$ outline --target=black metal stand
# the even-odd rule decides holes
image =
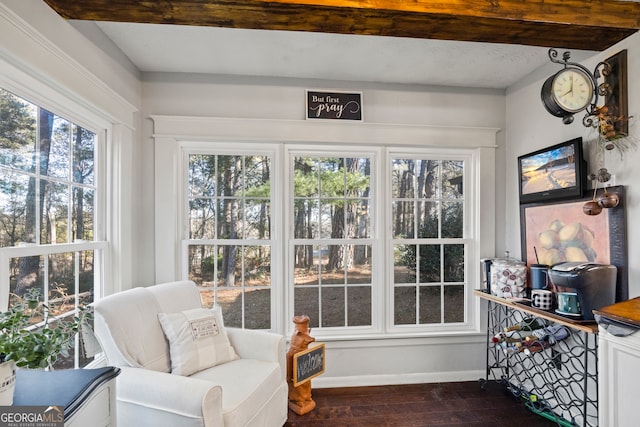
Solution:
[[[521,398],[530,410],[562,426],[598,426],[597,324],[575,322],[556,315],[487,294],[482,290],[475,293],[488,302],[487,349],[486,377],[480,380],[480,384],[483,388],[487,381],[497,381],[505,385],[516,397]],[[521,323],[526,319],[534,319],[547,325],[559,324],[566,328],[568,336],[543,348],[539,347],[533,351],[507,352],[503,346],[492,342],[492,338],[507,327]]]

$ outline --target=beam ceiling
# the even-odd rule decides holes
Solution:
[[[300,31],[434,39],[514,44],[584,50],[603,50],[636,32],[640,27],[640,3],[631,1],[603,0],[459,0],[443,1],[421,0],[408,1],[394,0],[167,0],[43,0],[65,19],[205,26],[252,29]]]

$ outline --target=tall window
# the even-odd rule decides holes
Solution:
[[[463,194],[464,162],[460,160],[452,160],[409,157],[396,157],[391,159],[391,185],[393,268],[393,325],[420,325],[465,322],[465,254],[468,242],[464,238],[464,216],[465,206]]]
[[[79,303],[91,303],[102,279],[96,266],[101,265],[104,242],[98,219],[98,139],[95,133],[40,107],[26,101],[0,88],[0,284],[0,302],[4,309],[20,302],[25,293],[37,289],[45,303],[62,319],[73,314]],[[59,359],[55,367],[84,366],[87,362],[79,348],[72,357]]]
[[[294,312],[309,314],[312,327],[335,327],[372,326],[372,244],[371,211],[373,204],[371,194],[371,159],[367,157],[343,157],[297,156],[293,158],[293,198],[290,202],[293,206],[293,261]]]
[[[209,306],[216,304],[221,306],[226,325],[258,329],[271,329],[271,265],[272,259],[271,226],[271,188],[270,184],[271,160],[269,156],[222,154],[190,154],[188,158],[188,231],[189,239],[186,243],[188,277],[200,286],[204,303]]]

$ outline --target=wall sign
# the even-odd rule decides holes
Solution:
[[[293,355],[293,382],[296,387],[300,384],[304,383],[324,373],[325,369],[325,344],[323,343]]]
[[[307,107],[307,119],[322,119],[345,120],[351,120],[362,121],[362,93],[330,92],[307,91],[306,103]]]

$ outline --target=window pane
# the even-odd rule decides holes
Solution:
[[[444,259],[445,263],[444,270],[444,282],[464,282],[464,245],[460,244],[461,245],[444,245]]]
[[[315,287],[295,287],[294,292],[294,315],[307,315],[310,319],[310,327],[318,327],[319,323],[319,288]]]
[[[438,202],[419,202],[417,205],[419,210],[418,214],[419,222],[418,238],[439,238],[439,229],[438,214],[440,203]]]
[[[221,258],[219,267],[216,278],[217,287],[228,286],[237,286],[242,284],[242,247],[230,245],[221,247]]]
[[[396,287],[394,291],[394,323],[397,325],[416,324],[416,287]]]
[[[347,237],[352,238],[371,238],[371,233],[370,224],[371,220],[370,213],[370,204],[368,199],[360,199],[362,200],[353,201],[349,203],[348,223],[350,226],[348,229],[348,233]]]
[[[245,328],[254,329],[271,329],[271,289],[255,289],[253,290],[248,290],[245,294]]]
[[[393,159],[392,164],[392,198],[415,198],[415,162],[407,159]]]
[[[88,184],[94,184],[94,168],[95,134],[77,125],[72,125],[73,135],[72,134],[73,141],[73,181],[77,183]]]
[[[449,285],[444,287],[444,319],[445,323],[464,322],[465,314],[465,303],[464,286],[460,285]]]
[[[340,207],[341,203],[334,200],[323,199],[319,201],[321,207],[319,214],[319,237],[323,239],[334,238],[339,238],[343,237],[344,221],[344,211],[342,207]]]
[[[197,284],[205,286],[213,286],[215,272],[218,267],[216,261],[218,258],[215,251],[216,246],[210,245],[190,245],[188,249],[188,278]]]
[[[10,293],[18,297],[22,297],[30,289],[39,289],[40,295],[44,295],[44,256],[30,256],[28,257],[12,258],[10,261],[11,273],[10,280]]]
[[[452,203],[443,203],[442,219],[442,238],[463,238],[463,206],[461,202],[454,202]]]
[[[323,285],[328,284],[345,284],[345,269],[344,271],[345,258],[350,256],[347,249],[344,245],[328,245],[326,252],[320,251],[318,254],[321,260],[320,266],[321,274],[321,282]]]
[[[45,204],[44,209],[44,214],[41,231],[41,244],[60,243],[68,243],[69,219],[68,215],[69,203],[69,186],[53,182],[48,182],[45,180],[41,180],[41,185],[40,190],[44,191],[45,195],[43,200]]]
[[[70,170],[70,154],[69,150],[70,138],[70,126],[69,122],[48,112],[46,114],[50,116],[51,122],[44,125],[42,120],[40,126],[52,126],[52,130],[41,130],[41,132],[49,132],[51,136],[50,140],[44,138],[40,140],[41,158],[41,165],[42,173],[49,176],[64,179],[68,179]],[[43,164],[46,160],[49,164]]]
[[[189,227],[190,233],[189,237],[192,239],[211,239],[215,238],[215,203],[213,199],[197,198],[189,201]]]
[[[462,181],[463,173],[463,161],[442,161],[443,177],[443,198],[450,199],[454,199],[461,198],[463,193],[463,179]]]
[[[245,238],[250,239],[270,239],[270,210],[270,204],[268,199],[264,200],[245,200],[245,211],[244,215],[245,221]]]
[[[219,287],[215,293],[216,295],[216,300],[215,304],[219,305],[221,308],[225,326],[240,328],[242,327],[243,307],[243,303],[242,299],[243,295],[242,289],[223,287]]]
[[[371,261],[371,252],[372,250],[371,245],[348,245],[347,248],[348,252],[352,255],[353,262],[346,265],[353,265],[347,271],[347,284],[372,284]]]
[[[322,327],[341,327],[346,325],[345,318],[345,292],[343,287],[339,287],[335,288],[331,287],[331,288],[321,288],[322,298]]]
[[[441,323],[441,286],[424,286],[420,288],[420,305],[419,309],[420,313],[420,324],[436,324]]]
[[[245,284],[249,286],[271,286],[271,246],[265,245],[257,245],[255,246],[246,246],[244,249],[244,276]]]
[[[36,139],[37,107],[30,103],[0,88],[0,113],[2,114],[0,122],[0,165],[4,166],[25,172],[35,172]]]
[[[294,248],[294,285],[318,284],[318,272],[319,274],[318,264],[315,258],[319,256],[321,249],[312,245],[296,245]]]
[[[415,236],[415,221],[414,202],[394,202],[392,207],[393,223],[393,238],[408,238]]]
[[[416,265],[417,259],[417,245],[396,245],[394,248],[394,283],[400,284],[403,283],[416,283],[416,273],[417,269]]]
[[[297,157],[294,160],[294,197],[313,197],[318,195],[319,186],[318,163],[318,159]]]
[[[79,240],[77,239],[89,241],[94,240],[94,196],[95,192],[91,189],[87,189],[80,187],[74,187],[73,194],[73,203],[72,220],[73,224],[72,235],[72,241]]]
[[[189,155],[189,192],[192,197],[212,197],[216,195],[216,170],[215,166],[216,162],[216,156],[210,155]]]
[[[441,274],[440,276],[441,268],[440,261],[441,257],[440,253],[441,245],[420,245],[420,256],[419,260],[420,282],[425,283],[441,282]]]
[[[347,298],[348,322],[347,326],[368,326],[372,324],[372,304],[371,287],[360,286],[352,287],[351,286],[347,288]]]
[[[242,202],[234,198],[227,198],[222,201],[222,209],[219,213],[218,218],[219,238],[224,239],[239,239],[242,237],[241,230],[241,206]]]
[[[319,218],[319,202],[311,200],[296,200],[294,203],[294,234],[295,238],[318,238],[320,229]]]
[[[28,238],[26,234],[26,214],[29,179],[28,175],[22,175],[15,172],[2,169],[0,175],[0,247],[5,247],[14,246],[19,242],[23,242],[27,243],[34,242],[35,237],[32,233]]]

